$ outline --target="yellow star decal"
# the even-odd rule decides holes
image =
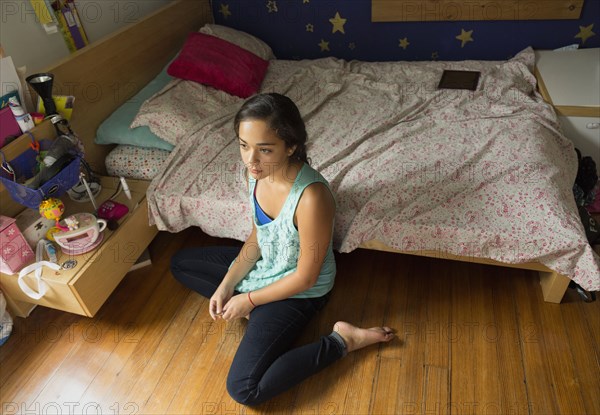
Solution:
[[[473,30],[471,30],[467,32],[463,29],[461,27],[461,34],[455,38],[462,41],[461,48],[465,48],[464,47],[467,42],[471,42],[474,41],[472,37]]]
[[[332,33],[337,33],[335,32],[339,31],[343,34],[345,34],[344,27],[345,22],[346,23],[347,19],[341,18],[339,12],[336,12],[336,14],[333,18],[329,19],[333,26]]]
[[[579,25],[580,31],[575,37],[576,38],[581,38],[582,40],[582,44],[584,44],[588,38],[592,37],[592,36],[596,35],[592,30],[594,23],[586,27],[580,26]]]
[[[303,0],[303,4],[308,4],[310,1],[311,0]]]
[[[310,24],[310,23],[306,25],[306,31],[309,32],[314,32],[314,28],[313,24]]]
[[[437,51],[433,51],[435,52],[432,52],[431,57],[432,60],[437,60],[439,57],[439,53]]]
[[[269,13],[276,12],[278,12],[278,9],[276,0],[269,0],[266,5]]]
[[[407,39],[406,37],[402,39],[399,39],[399,47],[403,48],[405,51],[410,44]]]
[[[229,5],[227,4],[221,4],[220,7],[219,13],[221,13],[225,19],[232,14],[231,13],[229,10]]]
[[[348,43],[350,44],[348,45],[349,49],[354,50],[356,48],[356,44],[354,42],[350,42],[352,43]]]
[[[319,46],[321,50],[321,52],[328,51],[330,51],[329,46],[329,42],[324,41],[326,40],[321,39]]]

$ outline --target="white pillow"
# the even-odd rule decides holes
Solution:
[[[264,42],[256,37],[245,32],[241,31],[225,26],[214,24],[206,24],[198,31],[204,34],[211,35],[234,44],[249,51],[266,60],[276,59],[270,47]]]

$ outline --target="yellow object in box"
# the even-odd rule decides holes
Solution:
[[[73,96],[53,96],[54,101],[58,112],[63,118],[70,121],[72,114],[74,105],[75,97]],[[40,113],[45,114],[45,108],[42,99],[38,99],[37,108],[37,112]]]

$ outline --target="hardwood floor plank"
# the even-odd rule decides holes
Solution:
[[[589,332],[594,343],[596,351],[600,356],[600,293],[597,293],[597,297],[596,301],[590,303],[586,303],[580,300],[579,296],[575,294],[574,290],[568,290],[566,295],[571,295],[571,301],[577,304],[579,312],[581,324],[586,325]]]
[[[347,393],[343,402],[338,403],[335,399],[326,401],[332,409],[339,408],[337,412],[351,414],[369,413],[372,404],[371,400],[375,386],[378,381],[378,373],[380,366],[380,353],[390,347],[397,347],[399,342],[395,339],[390,343],[380,343],[352,353],[355,357]],[[364,271],[364,275],[370,275],[371,283],[367,295],[365,309],[359,325],[364,328],[379,327],[386,325],[386,315],[390,302],[390,287],[393,278],[404,278],[404,275],[395,275],[394,270],[389,264],[391,253],[373,253],[369,255],[372,266]],[[358,278],[365,278],[362,274]]]
[[[403,360],[381,356],[377,363],[378,365],[376,382],[373,395],[370,401],[370,411],[367,413],[384,415],[391,414],[417,414],[421,412],[416,402],[406,398],[406,393],[400,389],[400,385],[406,380],[401,377],[407,372],[402,367],[402,365],[412,364]]]
[[[431,260],[420,259],[419,268],[429,276],[427,284],[426,297],[422,299],[427,305],[425,312],[425,317],[428,325],[435,329],[433,338],[427,336],[429,340],[425,342],[425,365],[449,370],[453,327],[451,323],[451,303],[452,299],[449,293],[451,293],[451,275],[448,271],[448,265],[446,261],[440,260]],[[440,402],[443,406],[448,402]],[[444,393],[444,395],[449,397],[449,393]]]
[[[450,358],[451,354],[453,326],[451,320],[451,275],[448,271],[448,264],[442,260],[433,261],[423,261],[419,268],[428,274],[427,295],[423,300],[427,305],[426,314],[427,324],[436,327],[434,338],[428,337],[428,341],[425,342],[423,390],[423,396],[421,400],[421,410],[426,413],[448,413],[451,393],[450,382]]]
[[[201,305],[205,302],[205,299],[194,293],[190,292],[184,300],[182,305],[168,326],[155,351],[149,358],[149,364],[145,366],[139,377],[133,381],[133,387],[125,400],[127,402],[136,402],[140,404],[140,409],[146,407],[148,402],[157,388],[158,383],[172,361],[178,358],[177,354],[181,345],[197,314]]]
[[[424,413],[430,414],[445,414],[450,412],[449,397],[450,399],[449,380],[449,371],[448,367],[438,367],[430,365],[425,365],[425,375],[423,379],[423,396],[421,402],[420,410]]]
[[[159,380],[155,389],[143,408],[141,408],[141,413],[156,414],[165,414],[172,403],[175,396],[191,363],[198,354],[204,337],[209,329],[209,326],[203,321],[206,317],[202,317],[201,313],[207,310],[205,304],[206,300],[198,294],[190,293],[189,298],[194,298],[201,302],[193,320],[183,340],[174,357],[166,368]]]
[[[475,345],[478,346],[477,355],[476,401],[479,405],[474,407],[484,413],[493,413],[497,410],[503,411],[502,403],[506,392],[502,390],[499,376],[501,363],[498,359],[498,332],[502,333],[503,329],[498,323],[493,307],[494,297],[492,289],[493,282],[490,276],[492,266],[480,266],[476,277],[471,280],[477,285],[473,299],[473,316],[478,323],[476,339],[480,337],[481,341],[475,340]]]
[[[501,394],[497,407],[490,406],[490,410],[497,410],[502,413],[509,413],[517,415],[529,413],[528,397],[525,383],[526,376],[523,364],[523,355],[520,334],[518,328],[519,321],[514,296],[514,286],[523,282],[523,278],[515,272],[508,272],[503,268],[495,268],[489,267],[486,278],[492,290],[492,304],[495,324],[487,329],[485,335],[488,341],[493,341],[496,345],[497,355],[494,359],[499,362],[497,375]],[[523,272],[522,277],[531,278],[533,273]]]
[[[525,374],[529,409],[531,414],[558,414],[559,410],[553,390],[553,382],[550,374],[546,348],[545,331],[541,321],[540,310],[540,296],[535,293],[540,290],[535,282],[530,282],[528,276],[524,276],[523,282],[514,286],[515,302],[519,317],[518,324]]]
[[[539,302],[540,314],[540,321],[544,336],[544,340],[547,362],[547,369],[550,374],[552,382],[552,387],[556,400],[558,411],[562,414],[580,414],[585,413],[585,407],[581,391],[577,382],[576,368],[574,366],[572,351],[570,348],[570,340],[567,333],[561,313],[561,304],[551,304]],[[529,280],[528,284],[533,284]]]
[[[222,374],[216,374],[211,371],[221,348],[225,342],[230,348],[234,344],[238,344],[241,339],[242,329],[239,322],[233,322],[229,323],[221,321],[213,322],[208,313],[208,305],[205,301],[198,312],[199,322],[203,327],[201,341],[198,345],[197,352],[187,371],[181,374],[182,378],[180,386],[167,409],[166,413],[194,413],[194,407],[198,401],[214,402],[214,397],[208,396],[204,389],[208,381],[220,385],[222,391],[225,391],[226,375],[232,360],[218,361],[218,365],[227,370]]]
[[[564,324],[566,331],[566,335],[569,340],[576,384],[581,393],[586,414],[600,414],[600,400],[598,391],[600,391],[600,355],[588,326],[582,323],[579,311],[580,302],[573,302],[560,305],[560,311],[563,317]],[[597,369],[595,374],[593,368]]]
[[[452,320],[457,333],[451,336],[456,339],[452,344],[451,367],[451,380],[452,384],[451,399],[451,411],[483,413],[486,408],[499,406],[500,401],[500,390],[497,378],[498,369],[496,344],[488,340],[487,330],[494,325],[494,318],[491,303],[491,293],[483,278],[484,265],[462,264],[454,275]]]
[[[205,413],[215,408],[221,413],[232,412],[239,413],[244,410],[244,407],[233,400],[228,394],[226,388],[226,380],[232,362],[236,352],[247,322],[240,320],[227,322],[220,340],[219,345],[208,369],[209,376],[204,377],[204,381],[196,383],[197,391],[196,398],[191,407],[191,413]]]
[[[386,324],[399,330],[399,341],[395,344],[385,348],[381,354],[381,364],[379,368],[379,376],[372,400],[371,413],[375,414],[410,413],[416,409],[420,414],[423,395],[423,383],[425,354],[425,345],[428,340],[426,334],[431,324],[427,320],[427,307],[428,277],[421,277],[419,266],[419,259],[412,257],[404,256],[398,259],[402,264],[403,275],[394,278],[391,285],[388,310],[395,310],[386,319]],[[393,379],[395,387],[390,390],[390,386],[386,384],[386,379]]]
[[[413,263],[415,258],[408,255],[396,255],[388,258],[391,267],[395,270],[390,283],[387,310],[384,323],[396,331],[397,339],[388,347],[384,348],[379,352],[382,358],[396,359],[401,361],[405,355],[405,350],[406,342],[412,343],[418,335],[418,322],[414,320],[418,317],[419,305],[418,301],[410,301],[420,294],[414,290],[413,285],[419,282],[414,280],[421,276],[417,274],[418,270]]]

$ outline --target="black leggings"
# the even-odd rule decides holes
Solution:
[[[316,342],[292,349],[292,345],[312,318],[327,302],[329,294],[318,298],[301,299],[291,298],[257,306],[250,312],[250,319],[229,371],[226,388],[233,399],[244,405],[257,405],[285,391],[344,356],[346,352],[344,342],[336,332],[322,337]],[[184,249],[175,254],[171,262],[171,271],[178,281],[209,299],[214,293],[227,272],[230,264],[238,255],[240,248],[234,247],[204,247]]]

